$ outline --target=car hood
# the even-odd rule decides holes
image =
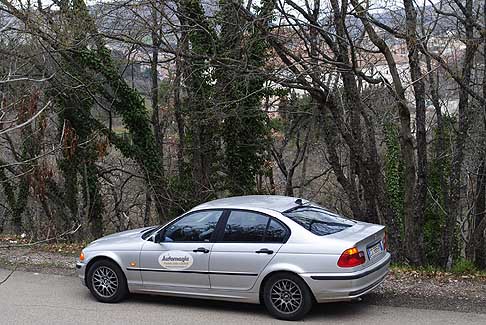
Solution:
[[[155,228],[156,227],[151,227],[137,228],[138,229],[129,230],[105,236],[94,241],[89,244],[86,248],[93,249],[99,249],[102,247],[104,248],[108,246],[114,245],[116,244],[119,248],[121,244],[128,244],[128,243],[141,240],[141,236],[144,231]],[[109,247],[112,248],[114,247]]]

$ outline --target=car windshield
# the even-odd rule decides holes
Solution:
[[[331,212],[319,207],[307,206],[302,206],[287,211],[283,213],[284,215],[316,235],[321,236],[327,235],[339,232],[354,225],[356,222]]]

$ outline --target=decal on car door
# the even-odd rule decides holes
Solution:
[[[172,250],[163,253],[159,256],[158,261],[161,266],[167,269],[172,270],[184,270],[191,267],[193,263],[193,258],[191,254],[183,251]]]

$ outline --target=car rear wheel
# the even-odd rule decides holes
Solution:
[[[300,320],[309,312],[313,304],[313,298],[309,289],[303,280],[296,275],[289,273],[281,273],[271,276],[266,282],[264,287],[263,298],[265,305],[270,314],[279,319],[288,320]]]
[[[120,301],[128,295],[128,290],[125,276],[117,264],[109,260],[101,260],[95,262],[90,268],[87,275],[87,284],[92,294],[98,301],[108,303],[115,303]]]

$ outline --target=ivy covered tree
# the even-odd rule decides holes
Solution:
[[[265,66],[268,55],[268,46],[261,31],[254,29],[247,30],[248,24],[239,14],[238,7],[243,2],[236,0],[220,0],[220,6],[219,19],[221,23],[221,31],[218,44],[218,54],[220,63],[216,68],[217,83],[216,88],[216,102],[223,113],[222,138],[224,145],[224,152],[222,164],[222,169],[225,173],[224,184],[223,188],[231,195],[253,194],[256,189],[256,176],[261,172],[265,159],[265,153],[268,147],[269,133],[266,114],[261,108],[262,101],[265,93],[265,79],[261,69]],[[258,10],[258,14],[265,18],[264,22],[268,24],[268,6],[263,1],[263,6]]]

